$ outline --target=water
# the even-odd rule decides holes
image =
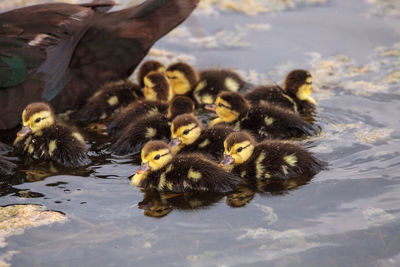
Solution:
[[[21,235],[8,236],[6,246],[0,249],[0,254],[19,251],[7,261],[15,266],[94,265],[111,266],[299,266],[400,266],[400,174],[399,77],[395,74],[400,68],[400,20],[391,12],[370,16],[364,14],[378,9],[366,2],[338,0],[316,5],[300,4],[295,8],[273,13],[250,16],[229,12],[220,12],[220,16],[210,17],[197,12],[180,28],[184,38],[175,32],[157,43],[155,48],[173,51],[177,55],[188,58],[197,68],[228,67],[245,71],[247,79],[254,82],[273,81],[280,83],[287,71],[294,68],[308,68],[314,75],[315,97],[319,102],[317,122],[323,129],[321,136],[302,141],[319,157],[329,163],[329,170],[320,173],[311,179],[301,178],[283,184],[252,188],[241,188],[243,207],[232,208],[232,196],[196,196],[190,199],[178,198],[165,200],[157,196],[144,195],[139,189],[130,186],[128,178],[137,168],[138,160],[104,154],[100,150],[104,139],[91,134],[93,164],[86,169],[74,173],[70,171],[53,174],[44,179],[28,175],[21,171],[14,177],[0,180],[0,205],[19,204],[40,204],[66,214],[68,222],[28,229]],[[256,27],[247,24],[264,24]]]

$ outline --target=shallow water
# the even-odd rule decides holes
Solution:
[[[0,178],[0,205],[19,204],[40,204],[51,210],[62,211],[67,217],[67,222],[32,228],[6,239],[7,244],[0,249],[0,254],[18,251],[6,261],[16,266],[93,265],[110,266],[144,265],[149,266],[299,266],[400,266],[400,147],[399,142],[400,86],[400,23],[398,13],[360,1],[336,0],[313,5],[301,3],[295,7],[278,12],[250,16],[240,13],[219,11],[217,16],[205,15],[199,10],[178,29],[156,44],[150,55],[167,63],[178,58],[188,60],[198,68],[227,67],[242,70],[249,82],[281,82],[288,69],[305,68],[312,70],[315,96],[319,103],[316,123],[322,127],[322,135],[302,141],[319,157],[329,163],[329,170],[321,172],[311,179],[301,178],[283,184],[241,189],[248,203],[242,207],[232,208],[232,196],[195,196],[191,198],[161,199],[157,196],[146,196],[138,189],[130,186],[128,178],[137,168],[130,158],[109,155],[101,151],[103,138],[90,134],[93,164],[86,169],[49,174],[37,175],[37,168],[25,167],[31,174],[21,171],[13,177]],[[377,15],[367,15],[377,10],[381,12]],[[148,208],[153,204],[153,211],[143,211]],[[158,214],[161,218],[150,217]]]

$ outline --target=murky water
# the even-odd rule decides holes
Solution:
[[[253,16],[216,9],[218,15],[210,16],[199,10],[178,29],[157,43],[150,55],[167,63],[178,58],[187,60],[198,68],[225,67],[241,70],[249,81],[257,83],[274,81],[280,83],[288,70],[295,68],[306,68],[311,70],[314,77],[315,97],[319,102],[317,123],[322,129],[321,136],[301,141],[321,158],[329,163],[329,168],[310,179],[305,177],[279,184],[265,185],[255,188],[241,187],[239,193],[229,196],[209,195],[163,199],[156,195],[145,195],[138,189],[130,186],[128,178],[137,168],[138,160],[105,154],[101,151],[104,138],[90,134],[93,164],[86,169],[52,173],[45,167],[25,167],[12,178],[0,178],[0,205],[19,204],[40,204],[51,210],[61,211],[68,217],[66,222],[29,229],[22,234],[8,237],[5,246],[0,249],[0,254],[11,255],[6,261],[16,266],[70,266],[74,265],[95,266],[183,266],[363,266],[400,266],[400,124],[400,24],[396,2],[391,7],[381,6],[389,1],[357,1],[337,0],[311,4],[307,1],[296,1],[296,7],[276,12]]]

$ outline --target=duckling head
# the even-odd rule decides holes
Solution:
[[[317,105],[317,103],[315,99],[311,97],[311,90],[312,78],[311,73],[305,70],[298,69],[290,72],[287,76],[284,83],[284,89],[291,97],[295,97],[300,100],[308,102],[312,104]]]
[[[245,113],[250,109],[250,105],[246,99],[238,93],[230,92],[221,92],[217,97],[214,105],[206,105],[205,108],[211,111],[215,111],[218,116],[218,118],[211,121],[210,126],[217,124],[222,122],[229,123],[236,121],[239,117],[241,115]]]
[[[172,121],[171,128],[171,133],[172,139],[169,145],[172,147],[173,152],[178,152],[183,146],[189,145],[193,143],[198,139],[200,135],[202,130],[202,126],[200,122],[194,115],[190,114],[183,114],[178,116]]]
[[[194,102],[189,97],[185,96],[177,96],[172,99],[172,100],[169,105],[168,110],[168,117],[169,119],[173,119],[177,116],[183,114],[189,114],[194,112],[195,106]]]
[[[144,85],[144,90],[143,92],[146,100],[155,101],[167,102],[168,101],[172,98],[172,95],[168,81],[165,75],[161,73],[155,72],[150,72],[149,74],[145,76],[144,81],[145,87]]]
[[[174,95],[184,95],[190,92],[199,79],[197,71],[190,65],[182,62],[178,62],[169,66],[166,71],[166,75],[171,85]]]
[[[244,131],[234,132],[228,135],[224,142],[224,158],[220,164],[225,167],[230,165],[241,164],[245,162],[250,158],[253,153],[255,144],[256,143],[253,137],[248,133]]]
[[[139,70],[138,72],[137,79],[141,89],[142,88],[144,87],[144,77],[148,74],[153,71],[161,73],[164,73],[165,71],[165,67],[161,62],[154,60],[149,60],[147,61],[146,61],[141,65]]]
[[[28,134],[32,133],[34,134],[45,128],[46,128],[54,124],[55,120],[55,117],[51,107],[47,104],[42,102],[38,102],[36,103],[32,103],[27,106],[24,110],[22,114],[22,120],[23,126],[19,132],[17,133],[18,137],[22,137]]]
[[[169,163],[172,159],[172,154],[169,146],[165,142],[156,140],[157,141],[150,141],[146,143],[141,152],[141,158],[142,162],[140,167],[136,170],[136,174],[131,178],[131,184],[135,186],[140,186],[150,172],[156,171],[162,168]]]

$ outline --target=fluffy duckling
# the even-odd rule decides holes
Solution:
[[[161,73],[157,72],[151,72],[145,76],[144,79],[144,84],[143,93],[146,100],[154,101],[167,102],[171,100],[173,96],[169,83],[165,75]]]
[[[165,71],[165,67],[161,62],[154,60],[148,60],[141,64],[141,65],[137,74],[137,80],[139,84],[140,88],[144,88],[145,84],[144,83],[144,77],[151,72],[155,72],[164,73]]]
[[[127,125],[118,140],[112,145],[111,149],[112,151],[120,154],[137,153],[140,151],[145,143],[151,140],[168,140],[170,137],[170,120],[181,114],[194,112],[194,102],[188,97],[184,96],[174,97],[168,108],[168,114],[156,114],[147,116],[143,116]]]
[[[199,79],[197,71],[191,65],[182,62],[178,62],[173,64],[168,67],[166,71],[166,75],[170,83],[174,95],[183,95],[190,96],[192,92],[192,89],[195,85]]]
[[[214,119],[210,124],[212,126],[219,123],[235,124],[238,129],[250,130],[261,139],[268,138],[285,138],[309,136],[317,133],[316,129],[297,114],[290,110],[269,104],[252,106],[248,102],[242,95],[232,92],[223,92],[218,95],[214,105],[205,106],[211,110],[215,110],[219,118]]]
[[[137,101],[132,103],[115,116],[115,118],[107,124],[106,129],[107,133],[115,137],[119,136],[125,128],[131,123],[139,118],[143,116],[149,116],[157,114],[165,114],[167,111],[169,106],[167,103],[163,103],[158,101],[151,101],[143,100],[141,101]]]
[[[56,122],[52,108],[47,103],[37,102],[28,105],[22,113],[23,128],[17,133],[17,137],[13,143],[19,153],[24,154],[33,159],[43,161],[51,161],[67,167],[75,167],[87,165],[89,162],[86,151],[86,146],[83,137],[75,128]]]
[[[165,113],[168,108],[168,102],[172,95],[168,81],[164,75],[160,73],[154,72],[150,72],[144,79],[144,96],[145,100],[136,101],[130,104],[121,111],[106,127],[108,133],[114,136],[118,136],[124,128],[134,120],[141,116],[148,115],[152,115],[160,113]]]
[[[269,86],[260,86],[245,94],[245,98],[253,104],[258,104],[267,102],[285,107],[301,114],[304,114],[314,110],[317,105],[316,100],[310,96],[311,94],[312,75],[306,70],[297,69],[292,71],[286,76],[283,89],[277,85]]]
[[[230,173],[225,171],[215,163],[204,158],[199,154],[187,154],[174,156],[170,148],[165,142],[159,141],[149,141],[143,148],[141,154],[142,164],[137,170],[135,175],[131,176],[131,184],[140,187],[161,192],[168,192],[175,193],[203,191],[216,192],[225,192],[232,191],[240,182],[240,178]]]
[[[317,159],[307,150],[302,146],[277,140],[268,140],[257,144],[250,134],[244,131],[231,133],[224,142],[224,159],[220,164],[241,177],[251,180],[260,181],[265,181],[268,179],[286,179],[305,174],[315,174],[325,168],[325,163]]]
[[[213,104],[218,94],[223,91],[227,91],[236,92],[246,90],[250,85],[243,80],[238,74],[230,70],[222,69],[220,70],[207,70],[200,72],[200,79],[193,89],[193,94],[194,98],[199,105],[209,104]]]
[[[80,121],[91,122],[99,120],[103,120],[109,118],[113,113],[122,108],[126,106],[130,103],[143,97],[143,94],[138,85],[130,81],[126,80],[122,80],[118,81],[112,82],[106,84],[97,91],[94,95],[87,99],[85,104],[77,111],[72,115],[72,119]]]
[[[171,128],[171,142],[169,143],[174,153],[178,153],[198,152],[214,160],[220,160],[224,150],[223,143],[228,134],[234,131],[234,127],[227,125],[217,125],[211,128],[203,129],[202,125],[198,119],[192,114],[183,114],[178,116],[172,121]]]

